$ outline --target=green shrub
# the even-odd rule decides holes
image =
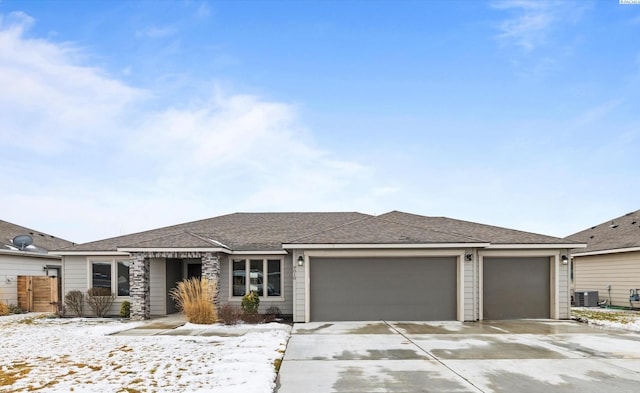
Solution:
[[[119,312],[120,317],[124,318],[128,318],[130,317],[130,313],[131,303],[128,301],[124,301],[121,303],[120,310],[120,314]]]
[[[78,317],[82,317],[83,315],[84,296],[82,292],[78,290],[73,290],[68,292],[65,296],[64,302],[67,308],[72,312]]]
[[[87,292],[87,303],[97,317],[104,317],[113,303],[115,299],[115,294],[113,294],[109,288],[96,287],[94,288],[90,288]]]
[[[259,295],[256,292],[252,291],[246,295],[242,298],[241,305],[243,311],[247,314],[257,314],[260,301]]]
[[[177,286],[170,291],[170,295],[176,302],[179,308],[185,315],[189,322],[197,324],[212,324],[216,322],[218,317],[216,307],[214,303],[216,291],[216,283],[210,281],[205,278],[193,278],[180,281]]]

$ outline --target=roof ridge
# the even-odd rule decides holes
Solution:
[[[185,233],[186,233],[197,238],[213,245],[220,246],[221,246],[230,250],[232,250],[232,248],[228,246],[221,242],[214,239],[210,239],[189,231],[185,231]]]
[[[319,231],[312,233],[306,234],[298,238],[292,239],[281,243],[291,243],[299,241],[303,239],[340,228],[349,225],[378,217],[364,213],[355,212],[355,213],[362,214],[368,216],[357,220],[352,221]]]

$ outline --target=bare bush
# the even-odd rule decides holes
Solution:
[[[223,305],[220,309],[218,313],[219,320],[226,325],[235,325],[241,321],[242,312],[239,308],[228,303]]]
[[[104,317],[109,310],[115,299],[115,294],[113,294],[109,288],[95,287],[97,288],[90,288],[87,292],[87,303],[97,317]]]
[[[72,312],[78,317],[82,317],[83,315],[84,296],[82,292],[77,290],[73,290],[68,292],[65,296],[64,302],[67,308]]]

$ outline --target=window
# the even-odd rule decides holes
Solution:
[[[92,288],[106,288],[111,289],[111,277],[112,279],[111,270],[111,263],[103,262],[93,262],[92,265]]]
[[[248,259],[233,259],[231,262],[231,280],[232,284],[231,292],[233,297],[240,297],[245,295],[250,292],[256,292],[262,297],[282,297],[282,259],[272,259],[250,258]]]
[[[117,262],[117,275],[118,279],[117,284],[117,296],[129,296],[130,281],[129,270],[129,261],[123,262]]]
[[[130,284],[129,269],[130,261],[101,260],[99,261],[90,261],[90,275],[91,273],[90,287],[97,288],[105,288],[109,289],[118,296],[129,296]],[[114,281],[113,277],[117,278]]]

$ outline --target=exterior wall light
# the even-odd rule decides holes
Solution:
[[[300,255],[297,260],[297,265],[301,267],[302,266],[304,265],[304,256],[302,255]]]
[[[472,261],[473,259],[473,255],[471,254],[466,254],[465,256],[465,260],[468,261]]]
[[[568,263],[568,259],[567,255],[562,255],[561,257],[562,263],[563,265],[567,265]]]

